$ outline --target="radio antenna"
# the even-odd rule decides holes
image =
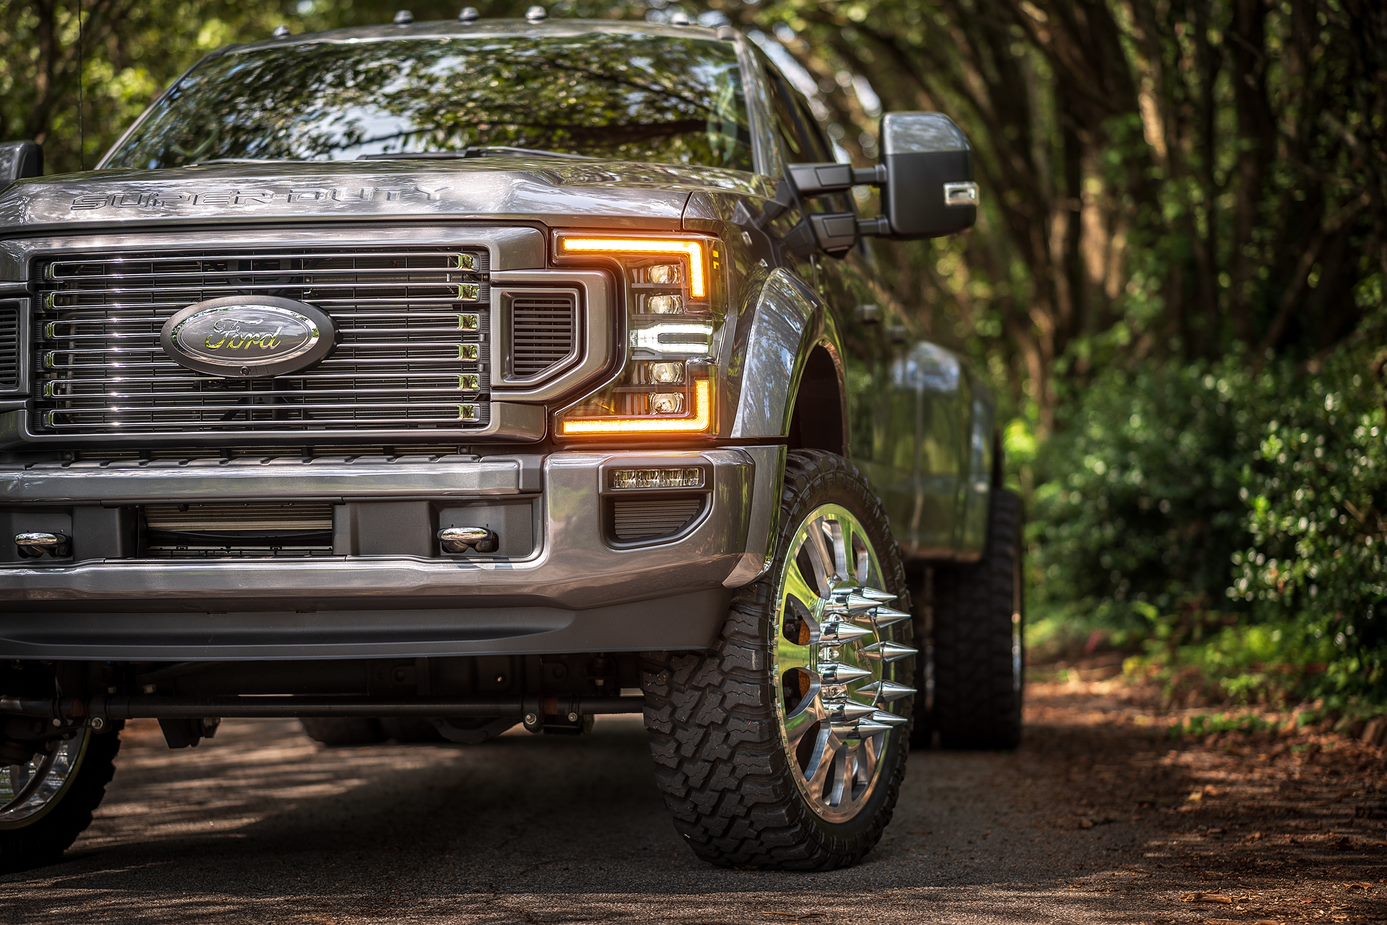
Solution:
[[[78,38],[78,108],[79,138],[79,166],[85,172],[85,123],[84,84],[85,72],[83,30],[83,8],[84,0],[77,0]]]

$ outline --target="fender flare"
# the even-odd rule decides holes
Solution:
[[[735,379],[736,406],[729,435],[734,439],[786,439],[789,435],[797,399],[806,370],[815,351],[822,351],[833,364],[842,427],[841,446],[848,447],[848,411],[841,334],[831,311],[821,296],[796,276],[781,268],[771,272],[744,309],[729,369],[729,378]]]

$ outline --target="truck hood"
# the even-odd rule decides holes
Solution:
[[[103,170],[23,180],[0,192],[0,237],[25,236],[40,232],[97,230],[104,226],[161,225],[198,226],[210,223],[464,219],[541,221],[547,224],[640,229],[680,227],[691,196],[696,193],[768,199],[775,193],[769,179],[737,171],[628,162],[499,157],[448,161],[322,162],[213,165],[161,170]]]

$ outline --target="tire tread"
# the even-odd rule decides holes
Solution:
[[[938,568],[935,573],[933,606],[934,704],[932,723],[944,748],[957,749],[1006,750],[1017,748],[1021,740],[1023,686],[1019,692],[1013,685],[1012,645],[1015,574],[1021,568],[1020,545],[1023,517],[1021,498],[1009,490],[993,489],[989,513],[988,538],[984,557],[979,563]]]
[[[901,732],[891,752],[899,756],[877,785],[887,790],[879,811],[862,826],[833,827],[823,822],[803,800],[781,745],[775,711],[776,681],[769,678],[772,653],[766,625],[774,607],[772,571],[735,594],[715,652],[650,655],[643,660],[644,715],[658,784],[678,830],[698,857],[724,867],[787,870],[824,870],[854,865],[875,845],[891,817],[904,774],[907,732]],[[863,509],[858,515],[869,532],[890,538],[886,515],[859,472],[842,457],[822,451],[793,451],[788,455],[781,499],[781,528],[776,541],[778,562],[789,543],[787,518],[794,516],[825,486],[852,492]],[[905,594],[906,581],[895,545],[877,552],[892,587]]]

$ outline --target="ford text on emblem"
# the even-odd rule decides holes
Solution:
[[[319,309],[301,302],[276,297],[249,295],[213,299],[185,307],[165,322],[160,336],[164,351],[180,365],[196,371],[229,378],[271,377],[297,372],[323,359],[333,347],[335,331],[331,319]]]

